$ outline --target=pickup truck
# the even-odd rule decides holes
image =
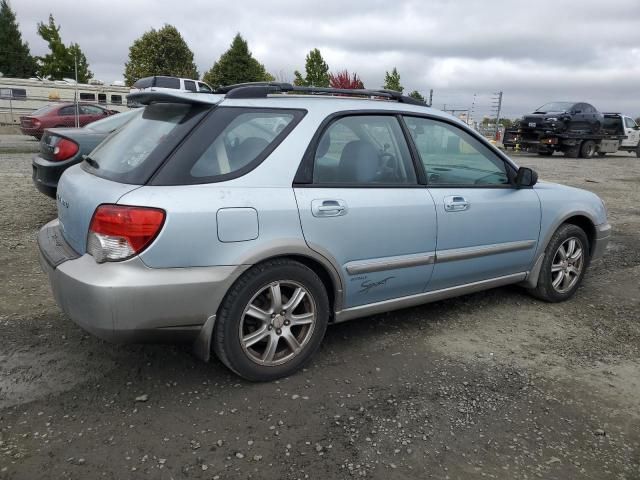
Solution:
[[[620,151],[634,152],[640,158],[640,128],[631,117],[616,113],[603,113],[604,118],[602,126],[597,132],[583,131],[575,131],[557,132],[542,128],[532,129],[521,123],[518,133],[518,140],[522,149],[537,153],[543,156],[550,156],[556,151],[563,152],[568,158],[590,158],[595,155],[604,156],[608,153],[614,153]]]

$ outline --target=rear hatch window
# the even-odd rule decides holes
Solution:
[[[211,108],[211,105],[202,105],[163,103],[157,103],[145,107],[141,115],[134,115],[124,128],[117,130],[95,149],[81,167],[86,171],[100,177],[117,182],[140,185],[145,183],[173,150]]]

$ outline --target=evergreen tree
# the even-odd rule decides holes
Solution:
[[[202,79],[214,88],[222,86],[248,82],[273,81],[274,77],[267,72],[264,66],[255,59],[249,50],[246,40],[238,33],[234,38],[229,49],[226,51],[204,76]]]
[[[157,75],[171,76],[195,79],[200,78],[194,60],[194,55],[179,32],[174,26],[166,24],[159,30],[152,29],[146,32],[139,38],[135,40],[129,49],[129,60],[125,65],[124,76],[127,84],[131,85],[140,78]]]
[[[329,68],[327,64],[324,60],[319,50],[315,48],[306,56],[305,67],[305,77],[298,71],[294,72],[295,77],[294,84],[298,86],[330,87],[330,83]]]
[[[79,83],[85,83],[92,77],[92,73],[89,69],[87,60],[79,45],[75,43],[65,46],[60,37],[60,26],[57,26],[52,15],[50,14],[48,24],[42,22],[38,24],[38,33],[48,44],[50,53],[42,57],[37,58],[39,65],[38,72],[40,76],[59,80],[63,78],[75,78],[75,66],[77,60],[77,77]]]
[[[7,0],[0,0],[0,73],[7,77],[28,78],[36,74],[37,66],[34,58],[32,57],[27,42],[23,43],[16,19],[15,14],[10,7]]]
[[[400,83],[400,76],[395,66],[390,74],[388,71],[385,74],[384,88],[390,90],[398,91],[399,92],[403,92],[404,88]]]
[[[420,101],[425,102],[425,99],[416,89],[409,94],[409,97],[411,97],[415,99]]]

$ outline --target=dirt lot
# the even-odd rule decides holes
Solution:
[[[606,200],[615,233],[605,259],[593,265],[578,295],[570,302],[552,305],[536,301],[514,286],[330,327],[321,350],[308,369],[288,379],[268,384],[252,384],[239,380],[216,361],[206,365],[194,358],[185,346],[114,346],[93,338],[71,323],[54,304],[45,278],[38,265],[34,238],[39,227],[56,216],[54,202],[36,192],[30,181],[30,154],[8,153],[0,155],[0,361],[0,479],[74,478],[217,479],[437,478],[639,479],[640,471],[640,159],[626,155],[589,160],[519,157],[518,163],[536,168],[544,180],[563,182],[594,191]]]

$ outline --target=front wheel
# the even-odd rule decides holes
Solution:
[[[260,264],[247,271],[230,289],[218,313],[214,333],[214,351],[224,364],[239,375],[250,381],[268,381],[287,376],[299,369],[309,360],[318,348],[325,334],[329,317],[329,303],[327,293],[321,279],[308,267],[292,260],[280,259]]]
[[[537,285],[532,292],[535,296],[549,302],[557,302],[564,301],[572,297],[582,281],[589,263],[589,243],[585,232],[578,226],[571,224],[563,224],[553,235],[545,251],[545,255],[539,276]]]

